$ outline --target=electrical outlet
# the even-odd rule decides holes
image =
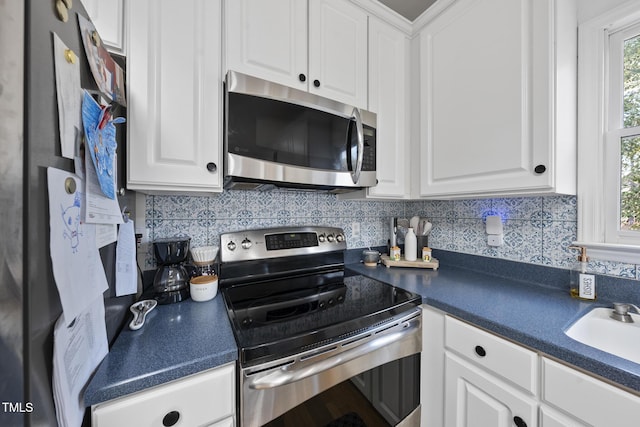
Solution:
[[[352,223],[352,238],[356,239],[360,238],[361,233],[360,224],[359,222],[356,222]]]
[[[489,234],[488,237],[488,245],[491,246],[495,247],[502,246],[504,242],[503,241],[503,235],[501,234]]]

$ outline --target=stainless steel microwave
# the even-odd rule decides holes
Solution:
[[[225,189],[267,189],[277,187],[319,190],[334,192],[346,192],[376,185],[376,114],[309,93],[232,71],[228,71],[225,82],[224,159]]]

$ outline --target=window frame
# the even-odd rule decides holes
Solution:
[[[640,4],[636,1],[631,1],[579,25],[578,32],[578,177],[578,239],[575,243],[587,247],[592,258],[631,263],[636,264],[640,263],[640,233],[636,236],[618,231],[619,215],[618,191],[610,191],[611,188],[619,189],[619,175],[620,154],[619,139],[622,135],[621,122],[616,129],[611,126],[611,117],[621,113],[615,110],[622,106],[612,106],[611,88],[609,36],[640,23]],[[618,99],[622,97],[621,90]],[[617,137],[617,141],[610,143]]]

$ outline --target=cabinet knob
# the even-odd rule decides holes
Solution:
[[[520,417],[519,416],[515,416],[513,419],[514,423],[517,427],[527,427],[527,423]]]
[[[299,75],[299,79],[301,82],[305,82],[306,81],[306,77],[305,74],[300,73]]]
[[[215,163],[211,162],[208,162],[206,166],[208,171],[211,172],[216,172],[217,170],[217,165]]]
[[[169,427],[173,426],[179,421],[180,417],[180,413],[177,411],[169,411],[163,418],[162,422],[164,427]]]
[[[546,166],[544,165],[538,165],[534,167],[534,172],[538,174],[543,174],[546,170]]]
[[[483,357],[487,356],[486,355],[486,352],[484,348],[483,347],[478,345],[478,346],[475,347],[475,352],[478,356]]]
[[[316,80],[313,81],[313,85],[317,88],[318,87],[320,87],[320,81],[316,79]]]

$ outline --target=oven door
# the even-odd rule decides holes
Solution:
[[[403,406],[394,411],[380,411],[381,425],[418,427],[420,422],[419,387],[419,356],[422,344],[421,335],[421,311],[419,307],[399,319],[378,325],[365,331],[361,331],[343,340],[305,351],[299,354],[263,364],[240,369],[240,427],[260,427],[276,419],[273,425],[284,426],[312,425],[304,418],[304,411],[303,405],[314,405],[314,399],[318,400],[320,405],[327,404],[334,408],[343,402],[331,401],[331,391],[334,386],[346,386],[359,388],[372,405],[363,405],[346,412],[344,416],[364,420],[357,412],[377,407],[375,400],[382,390],[387,392],[393,387],[385,383],[385,379],[398,382],[399,378],[415,379],[415,384],[402,396]],[[394,368],[393,364],[409,371],[402,376],[381,372],[387,367]],[[318,420],[320,426],[331,425],[332,420]],[[312,408],[305,412],[310,415],[319,410]],[[335,425],[340,424],[341,413]],[[359,425],[351,419],[352,425]],[[366,384],[367,380],[375,384]]]

